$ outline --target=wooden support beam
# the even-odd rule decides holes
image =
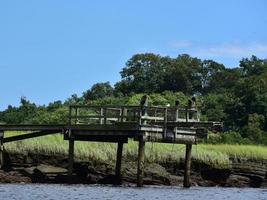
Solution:
[[[183,184],[185,188],[189,188],[191,185],[190,180],[190,176],[191,168],[190,170],[191,164],[191,156],[192,144],[186,144],[185,162],[184,178],[184,182]]]
[[[61,132],[63,128],[67,125],[39,125],[27,124],[9,125],[3,124],[5,125],[0,125],[0,131],[48,131],[48,130],[57,132]]]
[[[74,140],[75,139],[71,138],[69,140],[69,156],[68,160],[69,159],[68,174],[70,176],[72,176],[73,171],[74,157]]]
[[[2,169],[4,165],[4,154],[3,156],[4,152],[3,140],[4,136],[4,131],[0,131],[0,169]]]
[[[121,167],[122,159],[123,147],[123,143],[121,142],[119,142],[117,148],[117,152],[116,165],[115,172],[116,180],[116,184],[121,184]]]
[[[8,138],[3,138],[3,143],[5,143],[17,141],[21,140],[28,139],[36,137],[39,137],[51,134],[55,134],[59,132],[58,131],[54,131],[46,130],[47,131],[42,131],[34,132],[26,134],[19,135],[15,136],[7,137]]]
[[[137,187],[142,187],[143,185],[144,168],[145,152],[145,142],[143,138],[143,137],[139,139],[139,145],[138,154],[138,158],[137,175]]]

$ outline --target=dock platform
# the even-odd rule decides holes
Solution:
[[[207,138],[207,129],[213,129],[218,130],[222,128],[222,122],[216,122],[200,121],[200,115],[197,109],[187,106],[185,109],[178,106],[169,107],[165,106],[147,106],[146,102],[138,106],[95,106],[73,105],[69,107],[69,111],[68,124],[46,125],[21,124],[17,125],[0,125],[0,167],[4,166],[3,152],[5,143],[17,141],[47,135],[62,133],[63,139],[69,141],[69,160],[68,173],[70,177],[73,173],[73,169],[75,145],[75,141],[86,141],[107,142],[118,143],[115,173],[118,180],[121,180],[121,166],[122,160],[123,144],[128,142],[129,139],[133,139],[139,142],[138,149],[137,178],[137,186],[140,187],[143,185],[143,181],[145,154],[145,142],[151,142],[185,144],[186,146],[184,181],[184,187],[190,187],[190,169],[192,145],[197,143],[199,138]],[[5,137],[5,131],[17,131],[28,132],[21,135]]]

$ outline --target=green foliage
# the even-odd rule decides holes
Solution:
[[[182,54],[184,55],[179,55],[177,58],[173,59],[171,65],[167,68],[165,73],[164,75],[164,79],[163,90],[177,91],[181,91],[186,94],[192,94],[197,92],[200,91],[201,87],[201,80],[200,75],[201,67],[202,63],[200,59],[191,57],[186,54]]]
[[[214,144],[218,144],[222,143],[222,138],[220,134],[215,134],[211,132],[209,132],[208,137],[204,142],[205,143]]]
[[[42,110],[38,111],[34,117],[28,121],[28,123],[33,124],[67,124],[68,120],[68,112],[69,110],[67,106],[60,106],[62,107],[55,109],[57,110],[52,111]]]
[[[228,94],[221,93],[219,94],[211,93],[207,95],[205,95],[203,101],[204,101],[202,109],[202,114],[205,115],[206,115],[207,119],[211,121],[225,121],[226,117],[226,113],[224,111],[225,106],[230,97],[229,98]]]
[[[221,134],[221,143],[228,144],[246,144],[246,141],[243,141],[243,139],[241,135],[240,134],[240,133],[233,131],[229,131],[227,132],[223,132],[225,133]]]
[[[174,105],[175,101],[178,100],[179,100],[181,106],[186,106],[188,101],[188,99],[189,97],[184,94],[185,93],[179,92],[165,91],[161,93],[161,94],[167,101],[170,105]]]
[[[140,100],[144,94],[140,93],[139,94],[135,94],[129,97],[126,103],[128,105],[139,105],[140,104]]]
[[[161,57],[160,55],[156,55],[151,53],[144,54],[137,54],[135,55],[127,61],[126,66],[122,69],[121,74],[122,78],[122,82],[116,85],[115,86],[117,90],[121,89],[121,92],[128,93],[132,92],[139,93],[143,93],[156,92],[160,91],[160,88],[163,82],[163,75],[169,62],[170,58],[166,57]]]
[[[94,100],[102,98],[113,95],[113,88],[108,81],[104,83],[97,83],[92,86],[91,89],[84,92],[83,96],[86,101],[90,100]]]
[[[246,58],[242,59],[240,62],[240,67],[242,70],[243,75],[246,76],[259,75],[265,72],[266,72],[267,68],[267,62],[266,60],[262,60],[253,55],[250,59]]]
[[[239,132],[233,131],[227,131],[220,134],[209,133],[208,138],[204,143],[213,144],[252,144],[254,143],[250,140],[246,138],[243,138]]]
[[[26,98],[27,97],[22,97],[20,103],[21,104],[19,107],[15,107],[9,106],[8,107],[5,111],[1,113],[2,119],[0,119],[0,121],[2,121],[9,124],[16,124],[27,123],[29,119],[34,117],[38,109],[36,105],[34,103],[30,103]]]
[[[77,104],[75,105],[82,104],[84,103],[84,98],[82,97],[78,97],[78,95],[76,94],[72,94],[71,97],[70,97],[63,103],[66,105],[73,105]]]
[[[169,91],[165,91],[162,93],[151,93],[148,95],[149,101],[149,105],[160,106],[165,106],[169,104],[169,105],[174,106],[176,100],[179,100],[181,105],[184,106],[186,106],[189,97],[180,92],[176,92],[176,93]],[[141,97],[146,93],[140,93],[138,94],[133,94],[129,96],[126,104],[129,105],[139,105]]]
[[[106,96],[106,97],[91,101],[85,103],[88,105],[124,105],[126,103],[127,99],[127,97],[118,97],[110,96]]]
[[[180,55],[176,58],[164,57],[149,53],[144,54],[137,54],[130,58],[126,65],[121,72],[122,80],[115,85],[115,91],[120,92],[126,94],[130,94],[131,92],[138,93],[150,93],[168,91],[174,91],[172,92],[180,91],[187,94],[193,94],[194,92],[198,92],[201,87],[200,72],[202,63],[200,59],[194,58],[186,54]]]

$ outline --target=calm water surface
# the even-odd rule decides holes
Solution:
[[[151,186],[142,188],[130,187],[116,187],[96,185],[92,186],[82,185],[53,185],[39,184],[41,185],[33,184],[0,184],[0,200],[70,200],[68,199],[77,200],[89,199],[104,200],[146,200],[161,199],[172,200],[176,199],[181,200],[202,199],[213,200],[267,200],[267,189],[239,188],[221,188],[211,187],[207,188],[199,187],[193,187],[189,189],[184,189],[180,187],[163,187],[165,186],[155,187]]]

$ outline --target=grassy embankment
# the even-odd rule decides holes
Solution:
[[[267,147],[263,146],[243,145],[228,145],[224,144],[220,145],[203,144],[193,145],[193,150],[192,155],[193,159],[216,167],[225,168],[229,167],[231,162],[229,158],[234,157],[243,159],[262,160],[267,160]],[[8,152],[21,153],[36,153],[52,155],[58,154],[63,155],[67,155],[68,151],[68,142],[63,140],[63,135],[56,134],[58,135],[52,135],[5,144],[5,147]],[[76,142],[75,149],[75,158],[81,160],[100,160],[106,162],[114,162],[116,153],[116,144],[108,143],[84,142]],[[146,143],[146,158],[148,162],[156,162],[179,161],[184,158],[185,145],[152,143]],[[137,142],[131,141],[127,144],[125,144],[123,155],[125,160],[129,159],[132,160],[136,158],[137,154]],[[6,137],[19,134],[18,132],[7,132]]]

